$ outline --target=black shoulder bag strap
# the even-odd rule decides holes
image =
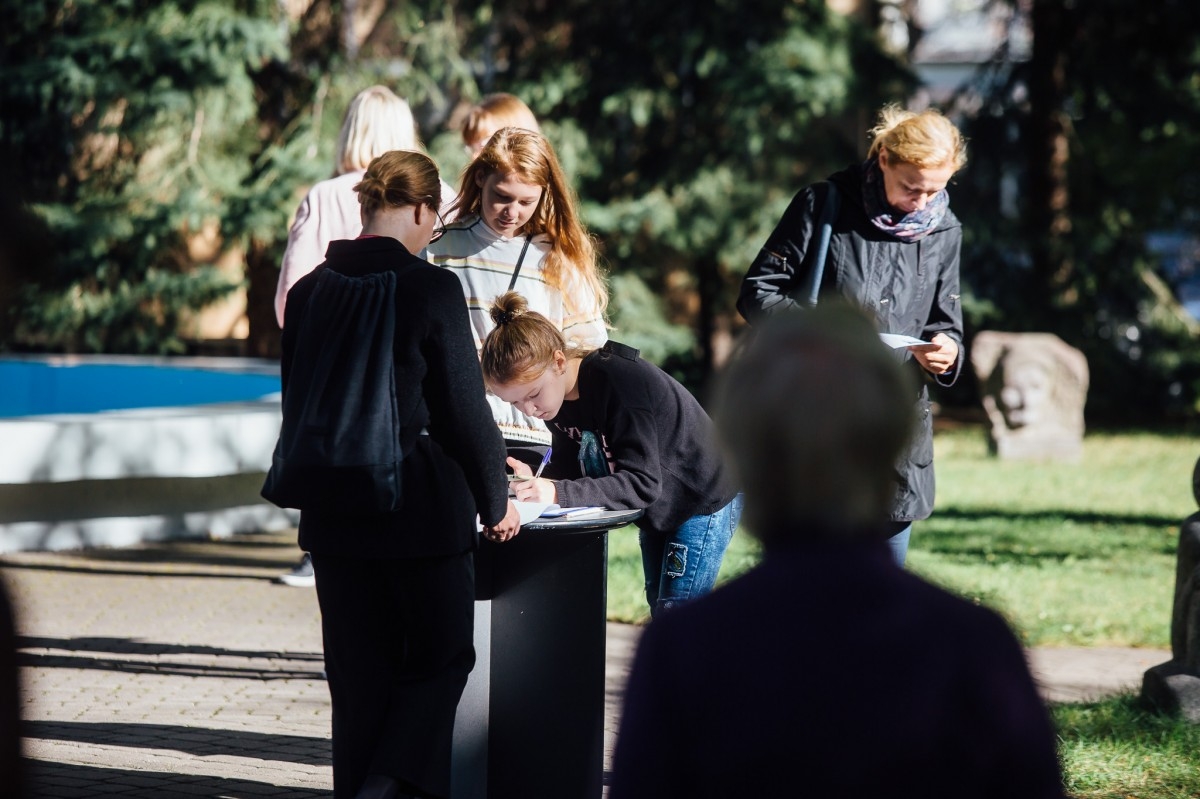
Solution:
[[[508,291],[513,291],[526,253],[531,242],[532,234],[529,234],[526,238],[508,287]]]
[[[818,295],[821,284],[831,238],[832,228],[838,214],[840,202],[840,198],[836,185],[828,181],[828,190],[824,205],[818,223],[817,248],[813,267],[810,273],[808,283],[801,298],[807,307],[816,307]]]

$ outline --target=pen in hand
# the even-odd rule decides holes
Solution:
[[[552,448],[548,447],[536,471],[533,476],[533,479],[538,479],[551,458]]]

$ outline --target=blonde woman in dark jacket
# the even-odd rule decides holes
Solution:
[[[818,221],[833,185],[838,193],[839,204],[819,291],[823,295],[841,295],[870,311],[880,333],[911,337],[927,343],[897,348],[898,354],[928,378],[945,387],[955,384],[963,361],[963,329],[959,282],[961,224],[949,207],[947,184],[966,161],[965,142],[956,127],[937,111],[911,112],[889,105],[880,112],[867,160],[832,175],[829,180],[800,190],[746,274],[738,301],[738,310],[752,324],[766,315],[804,307],[797,294],[810,276],[817,246]],[[917,426],[912,442],[897,464],[897,491],[887,532],[897,562],[904,564],[913,521],[927,518],[932,512],[935,490],[933,465],[932,418],[926,380],[914,398]]]

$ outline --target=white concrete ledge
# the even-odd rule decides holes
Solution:
[[[264,501],[259,504],[206,511],[142,516],[99,517],[60,521],[27,521],[0,523],[0,553],[39,550],[63,550],[87,548],[131,546],[150,541],[159,541],[177,538],[225,538],[241,533],[283,530],[298,524],[298,512],[280,509]]]
[[[224,537],[240,533],[283,529],[298,524],[298,512],[276,508],[257,494],[270,463],[282,420],[278,394],[251,401],[0,418],[0,552],[40,549],[54,550],[101,546],[121,546],[180,537]],[[277,366],[268,362],[232,359],[61,358],[48,360],[59,366],[113,364],[210,369],[230,373],[277,374]]]
[[[200,477],[268,470],[282,419],[278,398],[268,401],[114,411],[97,413],[0,419],[0,485],[136,477]]]

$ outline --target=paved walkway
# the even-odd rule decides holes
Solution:
[[[323,679],[316,593],[272,584],[271,579],[294,564],[297,553],[292,534],[261,534],[214,542],[180,542],[129,549],[60,553],[23,553],[0,556],[0,570],[17,605],[27,740],[36,797],[195,797],[304,799],[330,796],[329,700]],[[1071,701],[1138,686],[1143,670],[1169,658],[1157,650],[1065,649],[1033,651],[1030,659],[1049,699]],[[623,682],[636,641],[637,627],[609,624],[606,717],[606,757],[611,755]]]

